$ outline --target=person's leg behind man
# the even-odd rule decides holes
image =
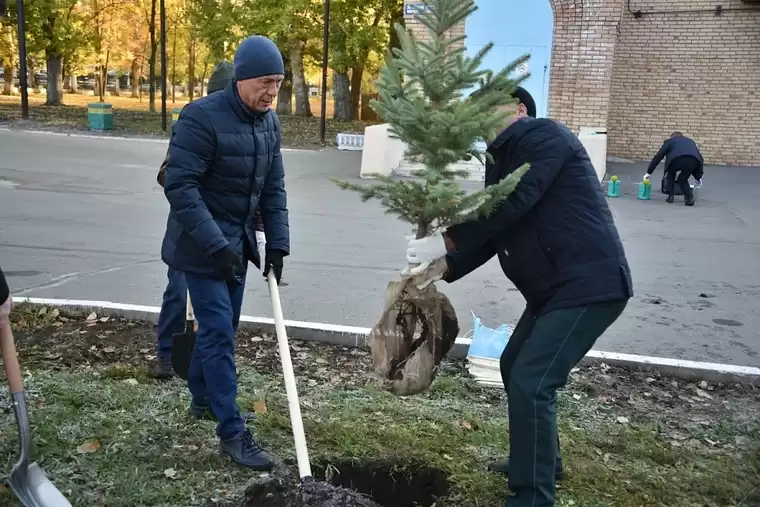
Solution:
[[[581,307],[551,311],[537,318],[531,333],[513,364],[509,380],[508,397],[510,420],[510,454],[509,487],[513,494],[507,502],[508,507],[550,507],[555,505],[556,469],[558,456],[556,414],[556,391],[566,384],[571,369],[576,366],[606,329],[619,317],[627,304],[627,300],[618,300]]]
[[[153,377],[160,379],[170,379],[175,375],[171,360],[173,335],[183,331],[186,319],[186,302],[187,286],[183,272],[169,267],[167,271],[167,285],[163,295],[162,304],[156,327],[156,349],[157,363],[153,371]]]
[[[188,382],[194,404],[199,405],[208,403],[217,422],[217,434],[221,441],[223,450],[238,464],[257,470],[269,470],[273,465],[272,458],[253,439],[237,406],[237,382],[234,356],[235,338],[235,315],[239,315],[244,289],[244,284],[229,283],[211,278],[187,273],[186,277],[198,324],[195,349]]]

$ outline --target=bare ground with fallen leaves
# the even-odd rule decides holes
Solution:
[[[146,376],[154,358],[155,330],[153,324],[95,315],[61,314],[58,309],[21,306],[13,310],[14,329],[35,410],[43,466],[80,501],[74,505],[232,505],[239,502],[250,476],[219,458],[214,446],[213,423],[191,427],[181,416],[188,399],[180,380],[161,384]],[[560,430],[568,477],[560,486],[558,505],[697,507],[760,507],[760,390],[751,386],[686,381],[604,365],[576,369],[558,399]],[[430,465],[447,473],[452,489],[436,506],[501,506],[507,494],[504,479],[484,471],[487,462],[506,455],[508,439],[504,390],[479,386],[469,378],[464,363],[448,361],[428,394],[399,399],[369,386],[370,357],[365,350],[294,341],[291,348],[313,460],[319,466],[346,459],[398,460],[412,471]],[[275,337],[243,330],[238,334],[237,355],[241,374],[239,403],[258,412],[257,434],[292,466],[292,443]],[[147,470],[134,477],[162,494],[147,495],[120,485],[115,479],[127,473],[95,458],[104,453],[121,454],[125,467],[133,460]],[[0,423],[0,462],[10,463],[15,452],[9,432],[14,424],[8,418]],[[79,422],[66,423],[55,418],[85,414],[93,438],[64,438]],[[108,420],[126,411],[130,438],[124,436],[118,422]],[[71,389],[85,397],[65,396],[57,390],[74,382],[82,385]],[[87,402],[102,383],[107,402]],[[146,420],[163,421],[161,431],[140,427]],[[106,484],[91,485],[80,476],[96,482],[106,479]],[[151,451],[130,448],[147,444]],[[101,504],[107,491],[109,501]]]

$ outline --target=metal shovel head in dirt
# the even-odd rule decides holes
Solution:
[[[182,333],[172,335],[172,366],[175,372],[181,379],[186,380],[188,376],[189,369],[194,349],[197,329],[197,324],[194,317],[189,292],[186,295],[187,299],[186,308],[186,318],[185,327]]]
[[[22,468],[14,469],[8,481],[14,493],[25,507],[72,507],[72,505],[52,483],[41,468],[35,463],[33,463],[24,470]]]

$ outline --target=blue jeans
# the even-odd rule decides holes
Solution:
[[[237,282],[227,282],[200,275],[184,273],[198,325],[194,352],[188,374],[188,386],[195,404],[202,407],[209,407],[218,421],[216,432],[220,439],[227,440],[235,437],[244,431],[245,423],[241,417],[236,403],[237,391],[237,379],[234,355],[235,337],[239,321],[245,285]]]
[[[169,267],[167,273],[168,282],[163,295],[163,299],[156,330],[157,334],[156,347],[156,352],[159,362],[171,362],[172,340],[172,335],[184,332],[186,317],[186,295],[187,287],[184,272]]]

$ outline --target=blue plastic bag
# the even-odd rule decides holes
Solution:
[[[468,352],[468,356],[472,356],[495,359],[499,359],[507,345],[512,330],[508,325],[503,324],[494,330],[482,324],[482,321],[473,313],[473,321],[472,340]]]

